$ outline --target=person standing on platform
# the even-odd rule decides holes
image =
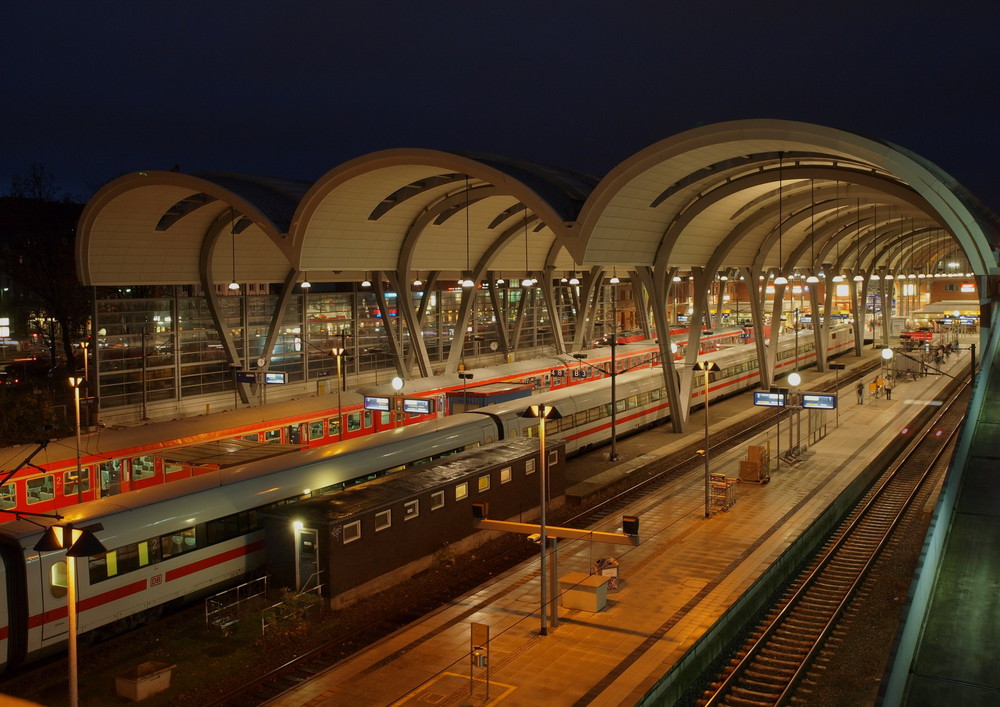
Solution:
[[[861,381],[859,381],[856,388],[857,392],[858,402],[859,405],[863,405],[864,401],[864,392],[865,394],[864,383]]]
[[[877,379],[873,379],[869,384],[869,399],[874,400],[877,396],[878,390]]]
[[[891,395],[893,384],[891,377],[887,377],[884,383],[884,387],[886,398],[886,400],[891,400]]]

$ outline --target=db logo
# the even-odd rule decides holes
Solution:
[[[157,575],[151,576],[150,581],[150,586],[156,586],[162,584],[162,575]]]

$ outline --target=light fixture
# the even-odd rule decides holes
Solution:
[[[783,258],[782,248],[783,220],[782,200],[783,194],[783,152],[779,152],[779,198],[778,202],[779,208],[778,233],[779,237],[779,248],[778,273],[774,279],[774,285],[785,285],[788,281],[786,277],[782,274]]]
[[[616,272],[616,268],[613,269],[613,274],[609,281],[612,284],[619,284],[620,280],[617,276]]]
[[[526,204],[523,204],[523,211],[524,240],[525,248],[525,276],[521,282],[522,287],[531,287],[534,283],[530,275],[529,267],[528,246],[528,233],[527,210]]]
[[[302,283],[300,287],[307,290],[311,288],[311,283],[308,278],[307,270],[304,274],[304,278]]]
[[[501,285],[505,284],[505,281],[503,277],[502,278],[502,273],[498,273],[498,278],[497,276],[496,283],[497,285]]]
[[[672,279],[673,282],[680,282],[683,280],[682,279],[679,275],[675,275]]]
[[[362,287],[368,288],[372,286],[372,284],[369,279],[367,270],[365,273],[364,279],[361,284]]]
[[[853,281],[856,282],[862,282],[864,281],[864,277],[859,273],[853,277]]]
[[[561,283],[568,284],[568,278],[564,275],[560,280]]]
[[[412,284],[415,287],[420,287],[424,284],[423,283],[419,276],[419,272],[418,272]]]
[[[473,288],[475,284],[471,277],[471,267],[470,262],[471,258],[470,227],[470,184],[468,174],[465,177],[465,214],[467,262],[467,266],[460,284],[463,288]]]
[[[231,233],[232,255],[232,268],[233,272],[232,279],[228,286],[229,291],[237,291],[241,288],[236,279],[236,257],[235,238],[236,234],[235,221],[235,211],[231,206]]]
[[[579,285],[580,281],[575,272],[574,272],[570,278],[569,280],[569,284],[572,285]]]

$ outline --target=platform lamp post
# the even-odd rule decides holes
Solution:
[[[402,409],[402,390],[406,382],[399,376],[396,376],[391,379],[391,386],[395,392],[393,396],[392,405],[392,413],[393,427],[397,427],[397,421],[401,422],[403,414]],[[397,416],[400,418],[398,421]]]
[[[788,453],[791,454],[795,448],[795,441],[793,438],[794,429],[792,423],[793,406],[787,406],[789,413],[789,440]],[[801,383],[801,375],[796,370],[788,375],[787,379],[789,386],[793,389],[797,389]],[[796,419],[800,428],[801,417],[799,415],[800,410],[796,410]],[[800,443],[801,437],[800,432],[798,438]]]
[[[337,416],[338,422],[338,439],[343,441],[343,421],[341,413],[342,366],[342,358],[346,350],[344,346],[336,346],[331,348],[331,353],[336,359],[337,378],[336,382],[337,392],[337,406],[338,412]]]
[[[704,458],[705,506],[705,518],[710,518],[710,478],[709,455],[709,374],[713,371],[721,371],[720,367],[715,363],[711,361],[699,361],[694,365],[693,370],[704,372],[704,384],[705,400],[704,404],[705,412],[705,448],[703,454]]]
[[[80,402],[80,387],[85,382],[85,378],[77,377],[69,377],[68,381],[74,392],[75,427],[76,441],[76,459],[77,489],[77,499],[78,503],[83,503],[83,485],[81,459],[81,425]]]
[[[546,559],[547,545],[546,513],[547,501],[547,482],[546,475],[547,463],[545,441],[545,420],[558,420],[562,417],[558,410],[552,405],[536,404],[528,406],[521,416],[527,418],[537,418],[539,422],[539,446],[540,450],[539,465],[540,505],[540,615],[540,635],[547,635],[546,613],[547,609]]]
[[[68,628],[69,700],[70,707],[77,707],[79,703],[78,694],[77,625],[77,615],[76,558],[81,557],[88,557],[105,553],[108,551],[93,533],[104,528],[99,524],[83,528],[74,528],[71,523],[63,526],[54,525],[49,527],[32,549],[39,552],[46,552],[66,549],[66,572]]]
[[[884,379],[886,375],[886,369],[890,364],[894,357],[894,351],[891,347],[887,346],[881,350],[882,367],[883,377]]]
[[[467,391],[467,383],[474,378],[474,374],[469,372],[458,372],[458,376],[462,381],[463,398],[462,399],[463,411],[468,410]]]

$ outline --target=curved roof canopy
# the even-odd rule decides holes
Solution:
[[[369,271],[396,271],[405,277],[435,270],[442,279],[484,279],[489,271],[511,277],[550,269],[567,272],[586,266],[705,267],[709,272],[739,267],[791,274],[792,270],[935,271],[953,263],[979,274],[995,274],[1000,222],[940,169],[891,144],[817,125],[775,120],[745,120],[706,126],[663,140],[625,160],[600,181],[580,174],[492,156],[413,149],[387,150],[366,155],[336,167],[314,184],[223,173],[188,175],[171,172],[138,172],[111,181],[90,200],[81,219],[77,249],[78,272],[87,285],[173,284],[286,281],[291,273],[307,270],[312,280],[359,280]]]

